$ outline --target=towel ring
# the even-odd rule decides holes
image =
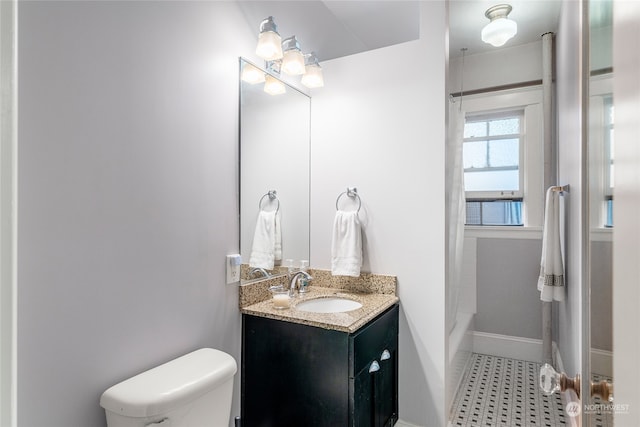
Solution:
[[[348,187],[346,191],[339,194],[339,195],[336,200],[336,210],[339,210],[338,204],[340,199],[343,195],[347,195],[347,196],[352,198],[356,198],[358,202],[358,207],[356,211],[358,214],[361,208],[361,199],[357,192],[357,188],[355,187]]]
[[[276,213],[279,211],[280,203],[279,199],[277,197],[277,191],[275,190],[271,190],[262,196],[259,202],[259,210],[262,210],[262,203],[265,198],[265,197],[269,197],[270,202],[271,201],[276,200],[277,204],[275,211]]]

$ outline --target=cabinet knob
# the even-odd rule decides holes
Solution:
[[[371,365],[369,369],[369,373],[373,373],[379,371],[380,369],[379,363],[375,360],[371,363]]]
[[[391,358],[391,356],[390,352],[386,349],[382,352],[380,359],[382,361],[387,360]]]

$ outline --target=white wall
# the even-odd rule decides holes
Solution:
[[[217,347],[232,354],[240,362],[240,320],[237,287],[224,285],[224,255],[238,250],[237,186],[238,56],[252,53],[255,37],[233,2],[34,2],[19,3],[19,93],[18,392],[18,420],[21,427],[84,427],[105,425],[104,414],[98,403],[101,392],[111,385],[141,371],[202,346]],[[233,415],[238,414],[239,384],[237,380]]]
[[[466,54],[464,60],[464,68],[460,52],[450,52],[457,57],[450,59],[449,80],[449,93],[461,92],[461,88],[467,91],[538,80],[542,80],[542,41],[503,48],[488,52],[477,54]]]
[[[640,148],[638,141],[640,134],[640,82],[637,75],[640,65],[640,53],[637,48],[640,42],[640,3],[631,1],[615,1],[614,6],[614,81],[616,157],[614,230],[613,313],[614,333],[613,340],[614,350],[615,402],[628,405],[628,412],[621,411],[615,414],[615,425],[640,425],[640,366],[637,361],[640,356],[640,289],[637,284],[640,273],[640,223],[637,218],[640,205]]]
[[[15,119],[16,119],[16,31],[15,26],[16,2],[12,1],[0,2],[0,139],[0,425],[7,426],[15,425],[15,397],[16,393],[15,382],[15,353],[16,347],[14,330],[15,326],[16,288],[15,275],[17,200],[15,192],[17,147]]]
[[[446,359],[444,261],[444,167],[446,94],[445,89],[445,2],[422,2],[421,40],[324,62],[325,88],[312,94],[312,145],[311,264],[321,268],[330,268],[330,243],[336,196],[348,186],[356,186],[362,199],[361,217],[364,223],[364,270],[398,275],[401,305],[400,356],[400,419],[423,426],[445,425],[446,419],[444,384]]]
[[[558,344],[566,372],[570,377],[580,372],[581,326],[582,241],[581,234],[582,225],[581,209],[583,188],[581,178],[581,123],[580,58],[579,53],[581,44],[580,21],[580,2],[564,1],[562,5],[558,34],[556,38],[557,100],[557,133],[559,166],[558,171],[558,185],[570,185],[570,193],[565,195],[566,221],[565,271],[567,294],[564,302],[557,304],[559,316],[556,320],[559,327]]]

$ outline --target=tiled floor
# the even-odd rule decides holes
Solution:
[[[453,403],[451,418],[451,425],[468,427],[483,426],[531,427],[536,426],[564,426],[566,417],[559,392],[548,397],[540,392],[538,386],[538,374],[541,365],[531,362],[481,354],[473,354],[469,367],[463,375],[463,380]]]

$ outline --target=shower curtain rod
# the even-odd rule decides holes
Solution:
[[[542,85],[542,80],[532,80],[528,81],[497,86],[485,88],[470,90],[466,90],[462,92],[451,93],[449,96],[454,98],[456,97],[487,93],[499,91],[526,87],[537,86]]]

